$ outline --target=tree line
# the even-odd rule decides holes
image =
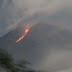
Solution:
[[[30,63],[24,60],[22,61],[15,62],[14,59],[11,54],[10,54],[5,50],[1,48],[0,49],[0,66],[4,69],[6,70],[4,71],[11,72],[39,72],[41,71],[37,71],[29,68],[26,66],[30,64]]]

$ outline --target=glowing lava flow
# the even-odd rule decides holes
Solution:
[[[29,29],[26,29],[25,32],[25,34],[20,37],[16,42],[18,42],[24,38],[27,33],[28,33]]]

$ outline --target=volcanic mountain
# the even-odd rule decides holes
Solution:
[[[72,49],[71,46],[72,48],[71,43],[72,45],[72,32],[69,31],[65,29],[63,29],[60,27],[52,25],[44,24],[45,23],[41,23],[37,24],[30,28],[29,32],[27,34],[22,40],[17,43],[16,44],[16,40],[20,38],[23,34],[25,30],[25,27],[19,27],[14,30],[11,31],[2,37],[0,39],[0,48],[4,48],[4,49],[8,50],[8,52],[12,54],[16,60],[21,59],[25,59],[32,63],[33,64],[35,64],[39,62],[44,58],[50,54],[50,50],[55,49]],[[69,46],[69,47],[66,46],[70,45]]]

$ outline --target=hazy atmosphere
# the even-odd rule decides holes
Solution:
[[[36,70],[42,70],[46,72],[72,72],[72,0],[0,0],[0,48],[2,48],[8,50],[8,52],[12,54],[16,60],[24,59],[24,58],[31,62],[32,64],[32,66],[31,67]],[[25,27],[29,27],[31,28],[26,31],[28,31],[27,35],[25,32],[25,37],[24,37],[23,32]],[[17,43],[16,44],[16,40],[22,36],[22,34],[24,38],[23,39]]]
[[[25,22],[32,21],[32,19],[36,22],[38,22],[38,20],[41,21],[45,20],[44,21],[49,23],[47,24],[54,24],[63,26],[69,29],[71,29],[72,23],[71,25],[72,21],[71,19],[72,17],[72,1],[70,0],[0,0],[0,34],[1,36],[7,32],[11,29],[13,29],[13,28],[18,26],[22,20],[24,21],[25,19]]]

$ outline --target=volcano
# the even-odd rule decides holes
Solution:
[[[13,55],[16,60],[25,59],[33,64],[37,64],[36,63],[41,61],[44,57],[49,55],[51,49],[68,49],[72,50],[71,46],[72,47],[71,43],[72,45],[72,32],[69,31],[65,29],[62,29],[62,28],[58,26],[50,25],[42,23],[38,23],[40,24],[37,24],[32,27],[31,27],[29,31],[24,38],[20,41],[16,43],[16,40],[22,36],[23,34],[24,29],[25,27],[16,28],[16,29],[11,31],[2,37],[0,39],[0,48],[4,48],[4,49],[8,50],[9,53]],[[65,46],[70,45],[68,48],[63,46],[67,45]]]

